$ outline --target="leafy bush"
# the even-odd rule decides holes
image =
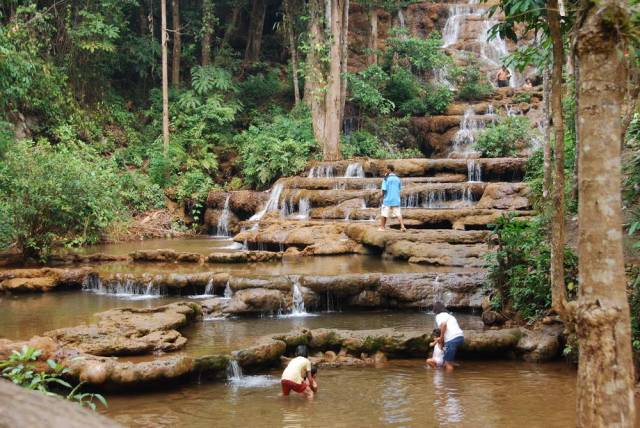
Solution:
[[[487,79],[485,75],[475,63],[464,67],[456,67],[451,70],[450,74],[458,89],[457,96],[458,99],[466,101],[486,99],[494,94],[494,89]]]
[[[487,282],[492,291],[492,303],[495,309],[507,311],[514,310],[527,320],[532,321],[542,317],[551,304],[550,257],[550,247],[545,224],[541,216],[530,220],[520,220],[512,215],[505,215],[500,218],[493,227],[490,243],[497,248],[495,252],[489,254],[489,273]],[[576,294],[577,274],[577,257],[568,246],[565,250],[565,282],[571,299]]]
[[[383,95],[382,91],[390,78],[378,65],[372,65],[366,69],[354,74],[348,74],[348,80],[351,94],[350,100],[357,104],[366,111],[371,113],[384,115],[390,113],[395,107],[394,103]]]
[[[70,370],[50,358],[46,362],[48,371],[39,370],[34,364],[41,355],[42,351],[25,346],[19,351],[13,351],[7,360],[0,361],[1,376],[26,389],[38,391],[51,396],[59,395],[67,399],[88,407],[95,411],[96,407],[95,401],[99,402],[106,407],[107,403],[102,395],[94,393],[79,393],[82,383],[74,387],[63,378]],[[69,392],[62,393],[65,389]]]
[[[423,96],[414,98],[400,105],[399,112],[404,115],[442,114],[453,100],[453,92],[447,87],[443,85],[430,85],[425,88]]]
[[[474,147],[481,152],[483,157],[508,157],[516,155],[520,149],[529,145],[531,141],[531,128],[529,119],[523,116],[508,116],[501,119],[499,123],[490,125],[483,130],[478,136]]]
[[[245,107],[250,110],[274,101],[276,99],[286,97],[287,86],[280,80],[279,70],[273,68],[265,73],[260,73],[247,77],[247,79],[239,84],[239,97]]]
[[[522,92],[517,94],[511,99],[515,103],[530,103],[532,97],[530,93],[526,92]]]
[[[417,37],[411,35],[405,30],[395,30],[390,37],[386,39],[386,49],[384,53],[384,59],[387,67],[396,61],[404,65],[408,65],[411,71],[422,72],[430,70],[442,68],[449,64],[451,60],[441,49],[442,41],[440,34],[437,32],[431,32],[427,38]]]
[[[0,167],[0,200],[5,201],[5,208],[9,222],[10,235],[4,241],[15,241],[26,256],[47,257],[55,240],[71,244],[77,244],[97,241],[102,231],[112,222],[120,217],[123,212],[116,175],[110,164],[81,146],[71,147],[64,145],[53,147],[46,142],[34,144],[24,141],[13,144]]]
[[[632,337],[632,344],[633,348],[636,353],[640,353],[640,267],[634,266],[631,270],[629,277],[630,278],[627,292],[629,301],[631,317]]]
[[[242,159],[242,170],[246,181],[257,186],[266,186],[280,176],[296,174],[302,170],[311,156],[317,152],[317,145],[314,136],[309,112],[301,109],[293,112],[288,115],[276,115],[271,122],[254,124],[240,134],[236,139],[240,146],[240,151]]]
[[[164,194],[160,186],[152,182],[149,176],[136,171],[127,171],[119,175],[120,196],[123,202],[129,209],[132,214],[138,214],[148,210],[160,208],[164,206]]]
[[[416,149],[399,149],[396,145],[383,143],[377,136],[363,130],[355,131],[350,135],[344,138],[341,145],[341,149],[343,158],[364,157],[368,157],[382,159],[405,158],[413,158],[420,157],[421,153]]]

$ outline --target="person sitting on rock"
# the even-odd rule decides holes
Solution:
[[[430,343],[430,347],[434,347],[432,357],[427,359],[426,362],[431,368],[439,368],[443,366],[444,362],[444,351],[440,342],[439,337],[441,336],[439,328],[435,328],[432,333],[433,342]]]
[[[444,349],[444,367],[447,372],[453,371],[455,365],[453,365],[458,347],[462,345],[464,341],[464,335],[455,317],[447,312],[443,302],[435,302],[433,306],[433,310],[435,317],[436,328],[440,329],[440,335],[437,339]]]
[[[509,85],[509,81],[511,77],[511,73],[510,72],[507,68],[506,66],[502,66],[500,70],[498,72],[496,76],[497,84],[498,87],[508,87]]]
[[[310,389],[312,390],[314,394],[317,393],[318,388],[317,379],[317,373],[318,369],[316,365],[312,365],[311,368],[310,373],[305,379],[305,381]]]
[[[312,399],[314,396],[314,391],[305,380],[306,378],[310,377],[312,368],[311,363],[308,358],[308,348],[304,345],[298,345],[296,352],[296,357],[291,360],[288,364],[282,375],[281,379],[282,395],[284,396],[288,396],[291,390],[303,395],[308,399]]]
[[[401,204],[401,200],[400,196],[402,187],[401,181],[395,173],[395,169],[393,165],[387,165],[385,169],[385,175],[382,184],[381,224],[379,230],[384,232],[387,219],[391,216],[398,218],[402,231],[406,230],[404,225],[400,206]]]

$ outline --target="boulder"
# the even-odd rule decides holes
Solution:
[[[490,183],[487,186],[480,200],[476,206],[477,208],[486,209],[519,210],[530,209],[531,205],[528,198],[530,194],[530,189],[526,183]]]
[[[286,349],[286,345],[284,341],[273,339],[263,339],[260,343],[248,348],[232,352],[232,356],[238,363],[241,367],[253,369],[263,367],[271,366],[277,364],[284,353]]]
[[[275,313],[286,307],[285,299],[283,294],[280,290],[259,288],[251,288],[237,291],[232,298],[225,310],[226,313],[231,314],[266,313],[268,312]]]
[[[158,249],[156,250],[140,250],[129,253],[129,256],[133,262],[142,263],[146,262],[157,263],[171,263],[175,262],[194,263],[198,263],[202,261],[202,256],[196,253],[178,252],[172,249]]]

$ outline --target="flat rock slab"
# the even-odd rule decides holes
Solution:
[[[237,252],[222,252],[212,253],[207,256],[206,261],[208,263],[249,263],[273,261],[282,259],[282,252],[256,251],[239,251]]]
[[[75,269],[43,268],[39,269],[14,269],[0,272],[0,292],[20,293],[37,292],[45,292],[60,289],[80,288],[83,284],[88,276],[96,273],[92,268],[86,267]]]
[[[154,308],[136,309],[129,308],[112,310],[97,314],[98,322],[94,325],[71,327],[46,332],[45,336],[50,337],[61,346],[77,349],[84,353],[100,356],[138,355],[156,351],[174,351],[183,347],[187,340],[176,329],[186,326],[201,314],[201,307],[194,303],[180,302]]]

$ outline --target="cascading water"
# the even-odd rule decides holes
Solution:
[[[506,42],[496,33],[494,37],[490,40],[490,29],[499,22],[488,18],[484,21],[482,30],[478,39],[480,43],[480,56],[485,62],[494,67],[501,67],[503,63],[503,59],[509,54]],[[514,88],[518,86],[519,80],[516,70],[512,68],[508,68],[511,75],[509,85]]]
[[[363,166],[359,163],[352,163],[350,164],[349,164],[345,172],[344,177],[345,178],[364,178],[365,174]]]
[[[233,291],[230,287],[230,284],[228,280],[227,282],[224,291],[224,298],[229,299],[231,299],[233,296]]]
[[[298,204],[298,211],[297,218],[302,219],[308,219],[310,214],[311,205],[309,199],[307,198],[300,198]]]
[[[417,208],[419,205],[419,198],[420,194],[418,193],[411,193],[401,198],[401,206],[404,208]]]
[[[106,295],[111,295],[118,298],[122,298],[132,300],[141,300],[159,298],[167,291],[163,287],[155,285],[152,280],[146,283],[141,283],[129,278],[122,280],[114,280],[103,282],[98,276],[91,276],[84,281],[83,286],[83,290],[97,294]]]
[[[457,43],[460,35],[460,31],[465,20],[469,17],[474,16],[478,16],[478,13],[472,5],[476,2],[471,2],[468,4],[464,4],[454,3],[449,6],[449,16],[446,21],[442,34],[443,43],[442,47],[445,48]]]
[[[278,210],[279,205],[280,197],[284,188],[283,183],[278,183],[274,185],[270,192],[270,196],[264,208],[259,212],[253,215],[250,219],[250,221],[258,221],[262,219],[267,212]]]
[[[483,122],[479,120],[475,117],[475,112],[473,108],[468,108],[465,112],[462,120],[460,124],[460,128],[453,137],[453,152],[464,155],[472,154],[472,147],[475,141],[476,135],[479,130],[483,128]]]
[[[293,282],[292,289],[292,315],[297,316],[306,316],[307,314],[304,303],[304,298],[301,290],[297,280]]]
[[[230,212],[229,207],[230,195],[227,195],[225,201],[223,210],[218,220],[216,230],[216,235],[220,237],[229,237],[229,231],[228,231]]]
[[[331,178],[335,177],[335,166],[328,164],[322,165],[317,165],[311,168],[308,174],[308,178]]]
[[[477,160],[473,159],[467,160],[468,180],[470,182],[481,182],[482,178],[481,165]]]
[[[236,360],[231,360],[227,366],[227,380],[229,385],[234,388],[241,388],[245,387],[250,388],[265,387],[269,387],[279,382],[279,380],[267,375],[262,375],[248,376],[244,375],[242,369]]]

